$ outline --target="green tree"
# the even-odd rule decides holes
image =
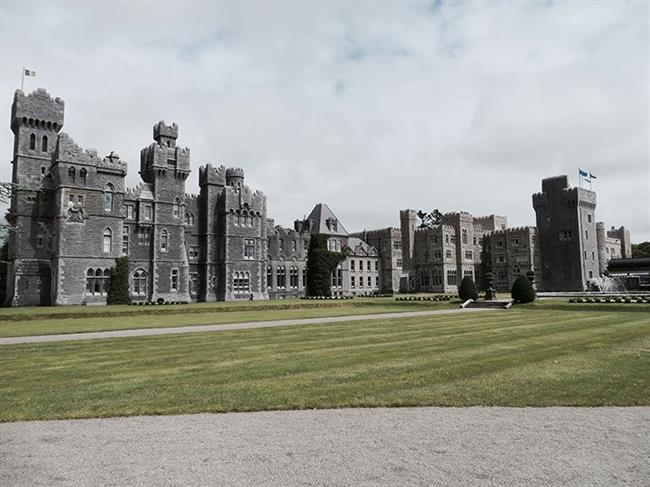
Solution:
[[[638,244],[632,244],[632,257],[637,258],[645,258],[650,257],[650,242],[643,242]]]
[[[111,270],[111,272],[107,297],[107,304],[131,304],[131,301],[129,287],[129,274],[128,257],[124,256],[117,259],[116,264]]]
[[[465,276],[462,280],[459,289],[458,296],[462,301],[466,301],[470,299],[474,300],[478,299],[478,294],[475,283],[471,277]]]
[[[536,298],[536,294],[528,278],[524,275],[519,275],[515,280],[512,287],[511,294],[513,300],[518,303],[526,303],[533,302]]]
[[[310,235],[310,242],[307,263],[307,283],[306,296],[331,296],[331,275],[341,261],[345,259],[346,254],[342,252],[333,252],[327,249],[327,244],[328,236],[321,234]]]

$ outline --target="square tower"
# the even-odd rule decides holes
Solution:
[[[584,188],[569,187],[567,175],[563,175],[542,180],[542,193],[533,194],[532,199],[536,215],[540,249],[542,257],[541,280],[541,289],[545,291],[583,291],[587,289],[589,280],[599,276],[599,265],[595,214],[596,202],[596,193]]]

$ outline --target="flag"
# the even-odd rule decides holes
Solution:
[[[579,175],[586,178],[587,177],[589,177],[589,172],[584,171],[581,169],[579,169]]]
[[[590,179],[597,179],[597,177],[590,172],[589,175]]]
[[[32,70],[24,69],[24,76],[29,76],[34,77],[36,76],[36,72]]]

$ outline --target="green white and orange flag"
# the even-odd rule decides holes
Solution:
[[[31,70],[24,68],[24,76],[28,76],[35,77],[36,75],[36,71]]]

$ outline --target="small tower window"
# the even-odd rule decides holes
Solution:
[[[84,168],[83,167],[80,171],[80,182],[85,185],[87,180],[87,170]]]
[[[75,183],[76,176],[76,172],[75,168],[71,166],[68,171],[69,177],[71,182],[74,183]]]
[[[36,137],[34,133],[33,132],[30,136],[30,140],[29,147],[30,150],[35,150],[36,144]]]
[[[162,230],[161,235],[160,247],[161,251],[167,251],[168,249],[168,234],[167,230]]]
[[[112,248],[112,233],[110,229],[106,228],[103,233],[103,252],[108,253],[110,253]]]
[[[105,212],[110,212],[112,211],[113,203],[113,197],[114,187],[111,183],[107,183],[104,190],[104,208]]]
[[[178,197],[174,198],[173,207],[173,214],[174,218],[179,218],[181,211],[180,213],[181,202],[180,200]]]
[[[42,139],[42,152],[47,152],[48,148],[48,138],[45,134]]]

